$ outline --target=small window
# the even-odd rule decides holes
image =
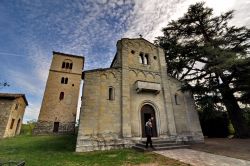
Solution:
[[[12,129],[15,121],[15,119],[12,119],[10,127],[10,129]]]
[[[62,64],[62,68],[65,69],[72,69],[73,67],[73,65],[72,60],[68,59],[65,59]]]
[[[175,97],[175,104],[178,105],[179,105],[179,100],[178,102],[179,98],[179,97],[177,93],[176,93],[174,97]]]
[[[15,109],[16,111],[18,108],[18,104],[16,102]]]
[[[64,99],[64,92],[60,92],[60,94],[59,99],[62,100]]]
[[[149,55],[147,54],[145,54],[145,64],[149,65]]]
[[[68,82],[68,78],[66,77],[62,77],[61,80],[61,84],[67,84]]]
[[[62,63],[62,68],[65,68],[65,62]]]
[[[64,83],[65,80],[63,76],[61,79],[61,84],[65,84]]]
[[[69,67],[69,63],[66,63],[66,69],[70,68]]]
[[[135,54],[135,51],[133,50],[130,51],[132,52],[130,53]]]
[[[109,87],[109,97],[108,95],[109,99],[110,100],[114,100],[114,88],[113,87]]]
[[[154,57],[155,61],[157,58],[155,55]]]
[[[144,64],[144,58],[143,53],[140,53],[139,58],[139,62],[142,64]]]

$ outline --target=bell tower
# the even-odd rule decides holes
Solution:
[[[82,73],[84,64],[84,57],[68,54],[57,52],[53,52],[53,57],[49,72],[42,103],[38,120],[37,124],[34,130],[34,134],[70,133],[74,133],[75,129],[75,125],[80,86],[82,77]]]

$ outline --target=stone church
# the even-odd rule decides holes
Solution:
[[[153,124],[153,137],[159,140],[172,140],[182,142],[203,142],[203,136],[192,96],[187,92],[180,92],[181,82],[167,75],[167,67],[163,49],[142,38],[137,38],[133,39],[123,38],[117,42],[117,51],[111,64],[110,68],[89,70],[85,71],[81,74],[84,62],[83,57],[55,52],[52,62],[42,104],[41,110],[35,132],[36,134],[51,133],[70,133],[74,132],[75,119],[81,78],[84,80],[81,100],[80,119],[76,148],[76,152],[111,149],[125,147],[130,147],[139,141],[143,140],[145,136],[145,123],[149,118],[154,117]]]
[[[108,149],[120,147],[130,147],[145,137],[144,127],[146,122],[150,117],[154,117],[153,125],[154,137],[163,140],[173,140],[189,142],[203,142],[203,136],[192,96],[188,93],[180,92],[181,82],[167,75],[167,67],[163,49],[142,38],[134,39],[123,38],[117,42],[117,52],[111,64],[110,68],[84,71],[84,80],[82,102],[80,116],[80,121],[76,149],[77,152],[87,151]]]

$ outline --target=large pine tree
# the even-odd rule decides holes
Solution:
[[[157,37],[156,44],[157,44],[164,48],[167,62],[169,75],[170,75],[187,83],[183,86],[183,90],[187,89],[192,91],[196,96],[197,100],[209,100],[214,102],[214,105],[223,104],[228,112],[229,117],[234,127],[237,136],[242,138],[250,136],[250,131],[244,118],[243,111],[240,106],[240,103],[250,103],[250,59],[249,55],[250,47],[250,30],[245,27],[239,27],[231,26],[227,23],[233,16],[233,11],[230,11],[219,16],[213,16],[213,9],[206,7],[204,3],[197,3],[190,6],[186,14],[181,18],[175,21],[171,21],[163,30],[164,36]]]

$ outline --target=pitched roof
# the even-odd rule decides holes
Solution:
[[[25,96],[25,94],[21,94],[7,93],[0,93],[0,98],[11,99],[15,99],[21,97],[23,98],[26,104],[27,106],[28,104],[28,102]]]

